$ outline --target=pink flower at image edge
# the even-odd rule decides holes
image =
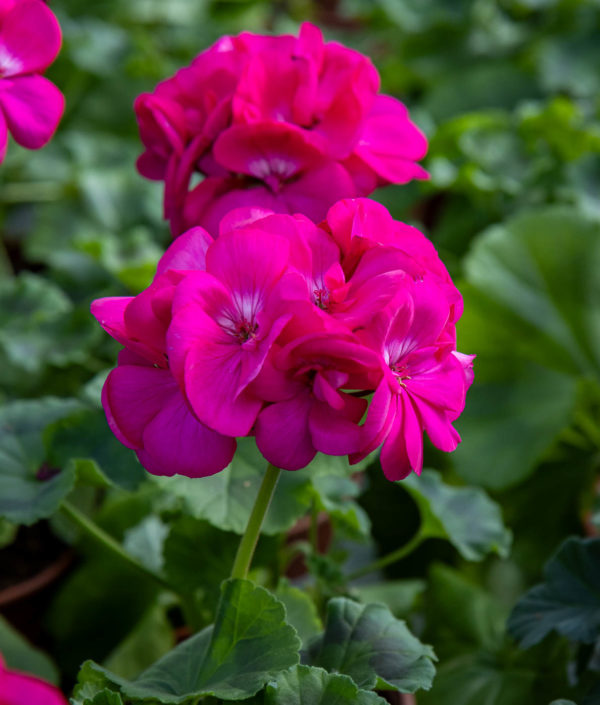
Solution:
[[[57,688],[49,683],[33,675],[7,668],[0,654],[0,705],[68,705],[67,700]]]
[[[0,163],[4,160],[9,131],[18,144],[29,149],[39,149],[49,141],[56,129],[64,111],[64,97],[55,85],[41,75],[55,59],[61,47],[61,32],[59,24],[55,16],[42,0],[10,0],[0,5]]]

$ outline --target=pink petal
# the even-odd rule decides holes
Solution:
[[[2,163],[5,157],[8,139],[8,132],[7,125],[1,110],[0,111],[0,164]]]
[[[126,345],[128,340],[128,336],[124,318],[124,312],[128,305],[133,301],[134,297],[106,297],[92,301],[90,309],[92,314],[107,333],[121,344]]]
[[[176,349],[189,350],[183,359],[183,377],[187,397],[198,418],[207,425],[223,434],[233,436],[244,436],[248,434],[262,405],[262,401],[243,391],[249,383],[246,367],[248,357],[261,358],[262,352],[246,351],[209,316],[198,306],[190,305],[177,312],[169,330],[169,354],[173,356],[173,364],[181,365],[181,351]]]
[[[362,435],[358,423],[362,417],[367,407],[366,399],[357,398],[347,394],[341,394],[343,401],[343,407],[339,410],[335,410],[327,404],[315,401],[312,405],[309,417],[309,428],[314,447],[319,451],[326,454],[339,456],[353,453],[358,451],[362,444]]]
[[[262,122],[249,125],[235,125],[224,131],[215,142],[213,153],[218,162],[232,172],[252,176],[265,182],[270,186],[275,186],[281,182],[286,181],[300,172],[317,164],[322,159],[319,151],[312,146],[301,130],[292,125],[278,122]]]
[[[61,31],[57,18],[42,0],[21,0],[9,11],[3,19],[0,31],[0,78],[42,72],[51,64],[60,50],[61,42]]]
[[[143,434],[146,427],[172,397],[180,394],[178,386],[169,371],[151,366],[121,365],[110,372],[103,388],[102,401],[110,428],[122,444],[138,450],[144,447]]]
[[[388,382],[384,379],[377,388],[370,403],[364,425],[360,426],[361,434],[360,448],[350,456],[350,464],[355,464],[366,457],[370,453],[380,446],[388,435],[394,423],[397,409],[397,396],[392,394]]]
[[[68,705],[67,701],[56,687],[32,675],[6,669],[0,671],[0,702],[4,705]]]
[[[392,481],[401,480],[413,471],[420,474],[422,468],[423,452],[422,430],[417,416],[408,396],[404,393],[399,399],[398,409],[393,427],[382,448],[380,458],[383,471],[386,477]]]
[[[49,141],[57,127],[64,109],[64,98],[61,92],[49,81],[41,76],[33,75],[6,79],[0,82],[0,106],[4,112],[8,127],[16,142],[29,149],[36,149],[40,148]]]
[[[188,407],[183,396],[177,391],[146,426],[143,435],[143,450],[137,452],[140,461],[149,472],[158,475],[169,475],[178,474],[190,477],[205,477],[221,471],[230,463],[235,453],[236,443],[234,438],[222,435],[206,426],[196,419]]]
[[[200,227],[195,227],[190,229],[178,237],[169,247],[158,263],[157,268],[157,277],[169,270],[199,270],[201,271],[206,269],[206,253],[213,240],[210,234]]]
[[[309,389],[305,389],[291,400],[276,403],[266,408],[259,414],[255,429],[257,445],[263,456],[271,463],[277,467],[288,470],[298,470],[309,464],[314,457],[316,453],[308,426],[308,418],[312,405]]]
[[[410,121],[406,107],[392,96],[378,95],[372,110],[365,122],[355,153],[379,174],[385,180],[392,183],[405,183],[414,178],[428,178],[427,172],[414,162],[425,156],[427,149],[427,140],[420,130]]]
[[[338,162],[327,162],[322,166],[307,170],[299,175],[297,179],[283,185],[278,197],[285,203],[285,208],[279,208],[280,211],[292,213],[301,213],[314,222],[319,222],[324,219],[330,206],[338,200],[342,198],[354,195],[355,191],[353,182],[346,170]]]
[[[460,441],[460,436],[452,425],[447,413],[426,403],[416,401],[419,416],[423,426],[433,444],[439,449],[446,452],[454,451]]]

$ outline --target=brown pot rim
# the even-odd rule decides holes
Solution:
[[[0,591],[0,607],[4,607],[27,597],[42,590],[55,581],[64,573],[74,560],[75,554],[71,549],[68,549],[52,563],[33,576],[1,590]]]

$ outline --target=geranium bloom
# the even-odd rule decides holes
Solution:
[[[17,143],[29,149],[39,149],[47,143],[56,129],[64,109],[64,99],[60,91],[49,81],[40,75],[55,59],[61,44],[61,31],[55,16],[42,0],[1,0],[0,5],[0,162],[4,159],[9,131]]]
[[[354,463],[381,445],[384,474],[394,481],[422,468],[423,430],[441,450],[453,450],[460,438],[451,424],[461,413],[472,377],[472,357],[456,352],[455,324],[461,309],[461,298],[430,242],[416,229],[394,221],[383,207],[360,198],[337,203],[319,227],[302,215],[266,215],[258,209],[229,214],[216,241],[200,227],[177,237],[159,263],[157,276],[149,288],[135,298],[101,299],[92,308],[106,330],[125,346],[116,369],[109,376],[102,396],[109,423],[119,440],[137,451],[141,462],[153,473],[203,475],[220,471],[233,455],[235,437],[253,435],[265,459],[282,468],[294,471],[307,465],[317,452],[346,456]]]
[[[56,687],[33,675],[26,673],[9,669],[5,665],[0,654],[0,704],[5,705],[68,705],[67,700]]]
[[[302,213],[316,221],[323,219],[329,207],[340,198],[367,195],[378,186],[426,177],[426,172],[415,163],[426,154],[426,139],[410,120],[404,104],[392,97],[379,94],[379,75],[367,57],[336,42],[324,42],[319,28],[304,22],[297,37],[288,35],[272,37],[243,33],[235,37],[224,37],[197,57],[190,66],[158,85],[154,93],[138,96],[135,107],[145,151],[138,160],[138,171],[147,178],[165,180],[165,213],[175,235],[190,226],[201,225],[216,234],[219,221],[230,209],[242,206],[256,206],[284,213]],[[194,171],[206,177],[190,192],[190,180]]]

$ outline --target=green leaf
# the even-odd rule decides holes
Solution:
[[[544,582],[528,591],[515,606],[508,621],[508,628],[523,649],[538,643],[553,630],[574,641],[593,643],[600,635],[600,538],[584,539],[572,537],[565,541],[547,563],[544,570]]]
[[[86,359],[86,348],[99,333],[87,313],[84,317],[60,288],[43,277],[25,272],[16,277],[3,279],[0,284],[0,384],[27,383],[27,376],[37,375],[49,364],[62,365],[74,361],[80,362]]]
[[[96,672],[93,667],[95,665],[91,660],[83,664],[79,673],[73,696],[70,701],[72,705],[122,705],[122,699],[119,693],[108,687],[106,680],[102,673]]]
[[[577,387],[575,378],[535,365],[514,363],[512,371],[499,380],[485,382],[477,381],[469,391],[466,407],[456,425],[463,439],[453,455],[453,463],[459,475],[468,482],[479,484],[492,489],[505,489],[522,481],[534,471],[536,465],[560,432],[569,424],[575,405]]]
[[[467,278],[483,296],[494,302],[506,316],[505,322],[512,324],[504,329],[509,349],[550,368],[574,374],[600,374],[600,278],[596,275],[600,268],[600,224],[581,216],[577,210],[560,207],[549,207],[519,215],[503,225],[490,228],[478,237],[465,263]]]
[[[311,663],[332,672],[348,674],[360,688],[373,689],[378,681],[384,681],[387,687],[402,692],[412,693],[419,689],[430,689],[435,670],[433,663],[435,655],[431,647],[423,644],[411,634],[404,622],[396,619],[385,605],[377,604],[361,605],[346,598],[334,598],[328,602],[325,631],[322,637],[310,647]]]
[[[3,618],[0,615],[0,654],[9,668],[34,674],[45,680],[55,684],[58,682],[58,671],[49,657],[41,651],[33,646]]]
[[[493,551],[504,557],[508,555],[511,542],[511,532],[504,527],[499,506],[491,500],[482,489],[470,487],[455,487],[445,484],[438,472],[431,470],[424,470],[420,477],[414,474],[402,481],[401,486],[409,492],[419,507],[422,521],[421,530],[426,537],[434,537],[448,539],[467,560],[481,560],[489,553]]]
[[[145,669],[172,649],[174,645],[174,637],[173,630],[162,606],[155,604],[130,633],[110,654],[104,662],[105,667],[123,678],[135,678]]]
[[[16,523],[31,524],[54,513],[62,500],[72,489],[75,479],[73,468],[53,468],[44,465],[46,458],[42,437],[44,429],[52,422],[71,413],[80,407],[79,402],[71,399],[48,398],[43,399],[11,402],[0,408],[0,516]]]
[[[305,591],[293,586],[285,579],[281,579],[274,594],[283,603],[286,609],[286,621],[295,628],[303,644],[306,645],[310,639],[316,636],[322,631],[323,627],[316,607],[313,601]]]
[[[344,675],[330,674],[320,668],[304,666],[298,666],[292,669],[279,673],[274,683],[270,683],[266,690],[265,705],[385,705],[386,701],[374,693],[359,689],[351,678]]]
[[[559,700],[555,700],[550,703],[550,705],[575,705],[577,704],[570,700],[560,699]]]
[[[99,410],[84,409],[78,413],[58,421],[47,429],[45,439],[51,464],[58,467],[65,467],[70,461],[74,461],[79,481],[83,484],[101,486],[113,483],[127,489],[135,489],[147,475],[131,450],[124,447],[115,437],[110,430],[103,412]]]
[[[204,519],[220,529],[243,534],[267,465],[252,438],[238,439],[238,448],[231,464],[224,470],[199,482],[195,479],[178,476],[153,478],[164,490],[183,500],[188,513],[199,519]],[[265,534],[277,534],[290,528],[310,508],[312,497],[309,474],[303,471],[282,473],[262,529]]]
[[[225,700],[237,700],[251,697],[280,672],[296,664],[299,659],[299,640],[294,629],[286,623],[284,606],[266,590],[246,580],[227,580],[222,587],[222,596],[214,626],[208,627],[182,643],[149,668],[135,682],[127,681],[88,661],[87,671],[102,675],[106,683],[117,685],[125,696],[135,701],[147,699],[169,704],[194,703],[201,697],[212,695]]]

